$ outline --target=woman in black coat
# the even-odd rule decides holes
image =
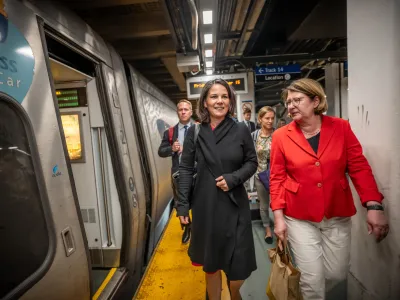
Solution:
[[[189,209],[192,208],[192,237],[189,249],[189,255],[194,266],[202,266],[206,275],[207,289],[210,300],[221,298],[221,270],[225,272],[230,282],[230,291],[232,300],[241,299],[239,290],[244,281],[256,268],[255,254],[249,203],[247,194],[243,185],[257,170],[257,158],[250,132],[244,123],[237,123],[231,118],[236,105],[235,95],[227,82],[221,79],[207,82],[202,91],[198,104],[198,115],[201,121],[198,136],[194,144],[195,126],[190,127],[184,143],[180,166],[179,200],[177,207],[177,212],[182,224],[189,224]],[[195,185],[192,192],[192,184],[195,161],[197,161],[197,175]]]

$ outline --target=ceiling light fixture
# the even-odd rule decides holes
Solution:
[[[213,74],[213,70],[212,69],[208,69],[207,71],[206,69],[206,75],[212,75]]]
[[[213,55],[213,51],[211,50],[205,50],[205,56],[208,57],[212,57]]]
[[[211,61],[206,61],[205,65],[206,63],[206,68],[212,68],[213,64],[213,62]]]
[[[205,44],[211,44],[213,40],[212,35],[213,34],[204,34],[204,40]]]
[[[212,12],[211,10],[209,11],[203,11],[203,24],[212,24]]]

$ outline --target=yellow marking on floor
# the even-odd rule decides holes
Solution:
[[[151,299],[174,300],[182,299],[189,300],[206,300],[206,291],[205,276],[201,267],[193,267],[187,253],[188,249],[188,245],[182,245],[181,241],[183,232],[181,228],[179,220],[176,216],[176,212],[174,210],[170,219],[150,262],[137,292],[133,299],[138,300],[153,300]],[[230,300],[230,298],[225,275],[223,275],[223,292],[222,300]]]
[[[116,268],[112,268],[109,272],[107,276],[102,283],[98,289],[95,294],[92,298],[92,300],[97,300],[103,291],[106,287],[110,280],[111,280],[117,269]]]
[[[222,272],[222,287],[221,300],[229,300],[231,299],[228,286],[227,284],[227,280],[226,276],[224,272]]]

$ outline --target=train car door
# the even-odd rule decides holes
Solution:
[[[70,170],[59,129],[61,125],[56,113],[48,71],[46,65],[41,32],[36,15],[20,1],[8,1],[6,8],[0,0],[0,192],[0,238],[2,239],[0,269],[0,299],[87,299],[91,298],[90,277],[90,262],[82,223],[69,174]]]
[[[111,291],[125,279],[126,271],[121,261],[122,242],[124,230],[120,194],[117,186],[115,162],[119,153],[112,155],[112,149],[115,144],[115,138],[111,123],[113,116],[109,114],[105,97],[102,93],[104,85],[100,71],[101,65],[87,57],[79,48],[69,44],[68,40],[47,26],[45,30],[46,44],[48,50],[51,78],[54,84],[57,106],[62,124],[60,131],[64,137],[71,167],[78,200],[78,204],[84,225],[89,249],[92,275],[92,287],[95,292],[95,299],[104,293],[101,287],[111,282],[106,280],[112,278],[114,282],[107,287]]]

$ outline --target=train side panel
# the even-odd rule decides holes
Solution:
[[[166,224],[168,213],[168,205],[173,197],[171,186],[171,158],[162,158],[158,156],[158,150],[164,131],[178,122],[175,104],[170,100],[160,91],[150,83],[131,66],[129,67],[132,89],[134,93],[133,101],[135,101],[138,108],[138,116],[140,120],[141,129],[145,137],[145,146],[147,157],[149,158],[152,189],[152,211],[151,215],[152,223],[152,227],[150,241],[151,249],[155,246]]]
[[[45,186],[49,201],[55,235],[55,248],[54,259],[48,271],[31,289],[27,291],[21,299],[88,299],[90,296],[89,269],[87,255],[86,242],[82,233],[82,224],[79,219],[76,204],[72,190],[70,178],[56,114],[49,75],[44,54],[44,49],[37,18],[35,14],[18,1],[7,1],[6,5],[9,21],[16,26],[28,42],[33,52],[35,63],[33,80],[27,95],[23,100],[22,105],[29,117],[36,140],[40,159],[39,163],[43,171]],[[73,242],[74,253],[67,254],[63,238],[67,229]]]

